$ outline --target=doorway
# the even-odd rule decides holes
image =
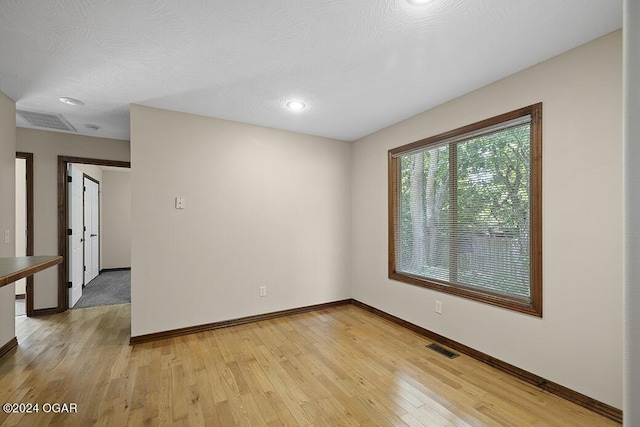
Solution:
[[[16,256],[32,256],[34,244],[34,229],[33,192],[33,153],[16,152],[16,219],[15,230]],[[16,282],[16,314],[25,315],[30,318],[34,313],[33,302],[33,275]]]
[[[58,223],[58,238],[59,252],[64,258],[58,272],[58,312],[66,311],[70,307],[71,297],[75,297],[70,290],[74,286],[76,281],[69,273],[69,262],[73,263],[73,257],[77,259],[81,258],[83,263],[85,256],[92,256],[95,252],[96,266],[99,273],[100,244],[98,243],[90,249],[91,253],[86,252],[84,245],[80,246],[80,256],[77,255],[78,245],[73,248],[73,242],[69,238],[71,234],[75,234],[73,228],[68,226],[71,213],[69,207],[69,202],[73,199],[68,190],[73,187],[73,179],[68,179],[69,164],[104,166],[120,168],[131,168],[130,162],[115,161],[100,159],[83,158],[63,156],[58,156],[58,210],[59,214]],[[92,240],[91,234],[97,235],[92,239],[99,243],[99,232],[92,233],[89,227],[87,227],[88,231],[86,239]],[[79,280],[86,284],[83,270]],[[82,234],[84,234],[84,218],[83,216]],[[81,182],[86,182],[81,174]]]

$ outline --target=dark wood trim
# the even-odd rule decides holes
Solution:
[[[120,268],[107,268],[100,270],[100,273],[106,272],[123,271],[130,271],[131,269],[131,267],[122,267]]]
[[[393,156],[390,151],[388,154],[388,252],[389,256],[388,261],[388,271],[391,272],[395,271],[396,259],[395,232],[396,228],[399,224],[397,223],[398,213],[396,210],[398,206],[398,185],[400,170],[398,163],[398,158]]]
[[[513,299],[497,294],[493,294],[486,292],[480,292],[474,289],[464,287],[460,285],[454,287],[448,284],[411,276],[394,272],[389,274],[390,279],[434,290],[446,293],[460,297],[485,303],[499,307],[539,317],[533,306],[531,301],[524,300],[520,301],[513,298]]]
[[[542,270],[543,266],[542,249],[543,245],[542,236],[543,219],[542,208],[543,204],[542,187],[542,174],[543,170],[542,157],[542,135],[543,131],[542,108],[542,102],[533,106],[531,113],[532,117],[531,136],[531,180],[530,184],[531,190],[530,198],[531,208],[530,213],[531,251],[530,255],[531,263],[531,273],[532,289],[536,290],[531,294],[533,310],[537,312],[540,318],[543,314],[543,287]]]
[[[57,312],[65,312],[68,308],[67,273],[68,242],[66,233],[68,220],[67,203],[67,165],[71,163],[86,164],[127,168],[131,168],[131,163],[122,161],[75,157],[65,156],[58,156],[58,253],[65,258],[59,268],[58,281],[58,303]]]
[[[67,217],[67,174],[66,170],[67,166],[67,162],[58,155],[58,247],[58,254],[63,256],[65,260],[59,268],[58,273],[58,298],[57,311],[62,312],[66,310],[68,306],[67,275],[67,268],[68,264],[66,260],[68,255],[67,246],[67,226],[68,222]]]
[[[617,422],[622,423],[622,411],[616,408],[592,398],[554,382],[512,365],[465,345],[414,324],[378,309],[356,300],[351,300],[352,304],[371,313],[375,314],[391,322],[417,333],[422,336],[435,341],[511,375],[525,382],[536,386],[542,389]]]
[[[542,317],[543,312],[542,259],[542,103],[538,103],[450,131],[395,148],[388,151],[389,199],[389,217],[388,224],[389,246],[388,275],[390,279],[423,287],[538,317]],[[396,244],[395,228],[398,222],[397,217],[399,160],[397,155],[421,149],[431,144],[441,143],[482,129],[522,117],[527,115],[531,115],[531,159],[530,230],[531,296],[528,300],[491,292],[455,283],[455,277],[448,283],[411,275],[397,271],[395,248]],[[451,262],[455,262],[455,257],[451,257]]]
[[[255,322],[320,310],[350,304],[353,300],[348,299],[296,308],[267,313],[240,318],[176,329],[131,337],[129,345],[133,345],[186,335],[195,333],[208,331]]]
[[[16,337],[15,337],[1,347],[0,348],[0,358],[2,357],[12,350],[18,346],[18,342]]]
[[[49,315],[59,313],[58,308],[54,307],[53,308],[37,309],[36,308],[33,312],[33,317],[40,316]]]
[[[16,152],[16,158],[24,159],[26,167],[26,213],[27,217],[26,221],[27,231],[26,256],[34,256],[34,237],[35,235],[34,222],[34,153],[20,152]],[[27,318],[33,316],[33,291],[34,278],[32,274],[26,278],[26,292],[25,296],[26,300],[25,308]]]
[[[449,131],[436,135],[432,136],[389,150],[389,154],[394,156],[401,153],[417,150],[427,145],[441,142],[447,140],[504,122],[510,121],[529,114],[532,114],[532,110],[542,110],[542,103],[538,103],[496,116]]]

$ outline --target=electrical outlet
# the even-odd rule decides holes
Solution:
[[[435,312],[438,314],[442,314],[442,302],[438,300],[436,300],[435,303]]]
[[[186,202],[184,197],[177,196],[175,199],[175,209],[185,209]]]
[[[266,286],[260,286],[259,291],[259,296],[261,297],[265,297],[267,294],[267,290]]]
[[[10,243],[10,230],[5,230],[4,235],[4,242],[6,243]]]

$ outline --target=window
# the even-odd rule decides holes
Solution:
[[[389,278],[441,291],[542,317],[542,284],[541,141],[542,105],[540,103],[397,148],[389,150]]]

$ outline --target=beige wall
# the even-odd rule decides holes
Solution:
[[[15,164],[16,142],[15,115],[15,102],[0,92],[0,198],[2,202],[0,206],[0,257],[13,257],[15,253],[15,245],[14,241],[15,231]],[[0,348],[6,344],[15,337],[15,289],[13,284],[0,288]],[[7,244],[4,238],[5,230],[10,230],[10,240]]]
[[[622,408],[622,290],[621,93],[621,32],[616,32],[357,141],[353,148],[353,295],[356,299],[618,408]],[[387,150],[420,139],[535,103],[543,101],[543,267],[544,315],[541,319],[387,279]],[[443,301],[443,315],[434,314],[434,299]]]
[[[129,142],[118,140],[19,128],[16,130],[18,151],[34,153],[34,254],[39,255],[54,255],[58,253],[58,244],[57,223],[58,219],[57,206],[57,159],[58,155],[110,160],[129,161]],[[34,309],[57,307],[57,268],[50,268],[34,276]]]
[[[131,174],[129,170],[104,170],[102,174],[101,197],[102,230],[101,247],[101,263],[103,269],[116,268],[125,268],[131,266]]]
[[[132,336],[338,300],[350,297],[350,149],[350,143],[221,120],[131,105],[132,189]],[[177,195],[186,198],[186,210],[174,210],[174,199]],[[267,286],[267,297],[259,297],[259,286]]]

